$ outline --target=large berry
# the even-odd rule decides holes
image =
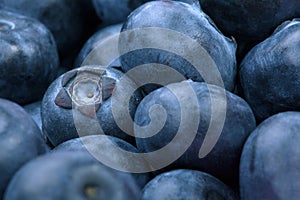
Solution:
[[[299,187],[300,189],[300,150],[299,146],[300,140],[300,112],[284,112],[270,117],[258,126],[248,139],[244,147],[241,159],[240,170],[240,189],[242,200],[262,199],[271,200],[282,200],[289,199],[297,200],[300,196]]]
[[[0,99],[0,144],[1,148],[0,155],[0,200],[6,187],[11,178],[19,168],[32,159],[48,151],[47,145],[43,139],[40,130],[33,120],[30,115],[26,113],[24,109],[16,104],[12,102],[2,99]]]
[[[186,78],[201,82],[208,77],[213,77],[217,78],[213,71],[217,69],[224,83],[226,89],[232,91],[235,85],[236,67],[236,56],[235,58],[236,45],[235,41],[225,37],[216,27],[207,15],[198,8],[196,6],[177,1],[151,1],[141,6],[130,14],[123,26],[119,42],[119,49],[121,56],[122,67],[125,72],[144,64],[148,64],[148,71],[144,72],[146,77],[155,77],[160,75],[154,73],[157,67],[153,64],[161,64],[167,66],[172,69],[176,70]],[[170,83],[180,81],[179,79],[171,77],[167,74],[163,77]],[[210,61],[216,65],[215,69],[211,69]],[[201,45],[202,52],[207,52],[207,55],[198,51]],[[197,70],[195,65],[199,65],[201,69]],[[206,72],[206,77],[203,76],[202,72]],[[196,63],[189,63],[192,59]],[[152,91],[151,87],[147,92]]]
[[[42,200],[40,199],[49,200],[76,200],[95,200],[93,199],[102,200],[139,200],[140,192],[133,179],[130,175],[117,173],[117,172],[104,167],[95,159],[86,153],[78,152],[71,152],[57,153],[57,152],[42,156],[30,162],[20,169],[13,178],[8,187],[3,200]]]
[[[279,112],[285,111],[298,110],[300,109],[300,86],[299,88],[300,80],[300,60],[297,52],[300,52],[300,21],[297,19],[285,22],[277,28],[273,35],[253,48],[246,56],[241,64],[239,73],[242,91],[247,101],[253,109],[255,115],[259,121]]]
[[[265,1],[257,0],[229,0],[225,1],[221,0],[199,0],[202,8],[215,22],[226,35],[233,36],[239,39],[243,39],[245,41],[260,41],[268,37],[278,25],[284,21],[300,15],[300,2],[297,0],[291,0],[287,1],[283,0],[263,0]]]
[[[142,158],[136,158],[133,156],[127,156],[130,154],[124,154],[121,150],[128,152],[139,153],[135,147],[128,143],[118,138],[110,136],[98,135],[93,135],[89,136],[85,136],[80,138],[76,138],[65,142],[59,145],[52,150],[55,151],[86,151],[90,153],[94,156],[100,158],[105,159],[106,165],[110,160],[112,166],[107,166],[110,167],[119,168],[125,171],[130,171],[131,167],[139,166],[142,168],[151,170],[149,164]],[[150,177],[150,173],[132,173],[133,177],[141,188],[149,181]]]
[[[39,99],[42,97],[46,89],[55,78],[57,73],[59,62],[58,55],[55,42],[52,35],[46,27],[36,20],[4,10],[0,10],[0,46],[1,50],[0,55],[0,97],[12,100],[20,104],[26,104]]]
[[[217,86],[196,82],[182,82],[172,84],[154,91],[145,97],[138,106],[135,117],[135,121],[137,125],[134,130],[138,149],[142,152],[152,152],[163,148],[167,145],[169,146],[163,150],[163,155],[150,154],[148,157],[151,165],[159,164],[183,150],[183,154],[179,159],[169,166],[171,168],[191,168],[205,171],[212,174],[226,183],[236,187],[238,180],[238,170],[240,157],[243,145],[249,135],[255,127],[255,121],[253,113],[247,103],[239,97]],[[199,149],[204,145],[210,144],[212,149],[208,154],[199,159]],[[191,139],[192,142],[185,152],[186,146]]]
[[[236,195],[230,188],[220,181],[214,177],[208,174],[199,171],[191,170],[176,170],[161,174],[156,177],[147,184],[143,190],[142,200],[170,200],[168,199],[177,200],[187,199],[192,200],[236,200],[238,199]]]
[[[124,131],[119,128],[118,123],[126,124],[128,119],[125,116],[132,118],[135,112],[136,108],[142,97],[141,93],[138,90],[132,94],[132,98],[128,99],[128,103],[123,97],[127,95],[128,91],[134,91],[136,88],[135,83],[132,81],[120,71],[112,67],[105,69],[100,66],[86,66],[69,71],[54,81],[48,89],[42,101],[42,116],[43,130],[49,139],[51,143],[55,146],[70,139],[86,135],[104,134],[112,135],[130,142],[134,143],[133,132],[132,127],[129,127]],[[112,95],[115,94],[120,98],[113,98],[117,101],[112,102]],[[113,112],[112,107],[117,108],[118,111]],[[123,82],[119,83],[122,78]]]

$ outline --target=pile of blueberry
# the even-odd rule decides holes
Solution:
[[[7,200],[181,200],[300,200],[300,114],[300,18],[300,2],[296,0],[239,0],[42,0],[0,0],[0,199]]]

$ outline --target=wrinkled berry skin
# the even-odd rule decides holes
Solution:
[[[81,50],[74,64],[76,68],[77,67],[78,67],[86,65],[91,65],[96,64],[100,65],[103,63],[99,63],[93,62],[92,58],[90,58],[88,57],[90,53],[94,50],[95,51],[100,50],[98,51],[102,50],[101,46],[100,46],[102,42],[109,38],[111,36],[115,34],[120,33],[121,29],[123,24],[114,24],[116,25],[112,25],[99,30],[91,36],[88,40],[84,45]],[[98,47],[99,49],[96,48]]]
[[[200,115],[199,125],[196,128],[196,130],[189,129],[185,130],[186,138],[193,137],[192,132],[197,131],[194,139],[192,143],[181,157],[168,167],[172,169],[185,168],[191,168],[207,172],[215,176],[227,184],[236,188],[238,183],[238,174],[240,155],[242,151],[242,147],[248,136],[254,129],[256,125],[254,116],[248,104],[241,98],[227,91],[226,92],[226,100],[222,94],[224,90],[217,86],[209,85],[215,100],[220,102],[216,105],[228,103],[225,109],[225,115],[220,112],[212,113],[211,106],[212,108],[211,97],[206,83],[190,82],[191,87],[195,92],[196,97],[198,101],[198,105],[194,105],[194,109],[189,111],[189,115],[191,119],[195,119],[197,115]],[[180,105],[174,93],[165,87],[156,90],[147,95],[141,102],[138,107],[135,116],[135,121],[137,125],[147,128],[152,119],[158,118],[155,113],[150,119],[151,108],[156,105],[160,105],[165,109],[166,115],[166,120],[161,129],[153,136],[144,138],[136,137],[137,146],[139,151],[144,152],[151,152],[162,148],[170,143],[174,145],[174,150],[178,151],[183,148],[183,143],[172,143],[172,140],[177,133],[180,127],[188,126],[181,120],[182,110],[188,110],[191,103],[190,100],[194,95],[189,93],[183,82],[168,85],[180,96],[186,98]],[[218,124],[223,115],[225,118],[224,124],[221,130],[221,134],[211,152],[203,158],[199,159],[198,155],[209,127],[211,121]],[[155,157],[149,157],[149,164],[157,162]],[[173,151],[169,150],[167,155],[174,155]],[[218,132],[219,128],[214,128],[212,132]],[[134,130],[136,136],[137,133],[138,128]]]
[[[293,200],[299,199],[300,195],[299,187],[300,189],[300,150],[299,146],[300,140],[300,112],[284,112],[275,115],[267,119],[258,126],[251,134],[247,140],[244,147],[241,159],[240,168],[240,191],[242,200],[263,199],[274,200],[295,199]]]
[[[181,169],[164,173],[159,175],[152,180],[147,184],[143,190],[142,200],[158,200],[156,199],[165,200],[171,199],[174,200],[188,199],[191,200],[199,200],[206,199],[208,200],[213,199],[236,200],[238,199],[236,195],[230,188],[220,181],[214,177],[206,173],[194,170],[187,170]]]
[[[45,25],[52,33],[55,39],[59,52],[61,60],[62,59],[72,54],[75,49],[78,50],[82,44],[82,42],[84,35],[84,30],[87,31],[87,27],[84,26],[85,22],[90,25],[89,20],[84,18],[84,15],[89,6],[85,1],[77,0],[42,0],[44,1],[36,0],[0,0],[0,5],[6,8],[11,9],[21,14],[37,19]],[[90,11],[89,15],[94,15]]]
[[[122,32],[133,31],[129,36],[120,37],[119,44],[119,49],[121,56],[122,69],[126,72],[142,64],[157,63],[165,65],[176,70],[186,78],[195,81],[203,82],[203,78],[199,72],[184,58],[171,52],[175,48],[181,49],[186,55],[185,57],[201,57],[195,54],[193,47],[182,44],[182,46],[172,46],[173,40],[161,41],[158,34],[155,40],[170,46],[170,53],[154,47],[150,48],[139,49],[128,53],[126,51],[128,44],[141,43],[146,43],[152,40],[151,35],[138,40],[135,35],[139,35],[139,28],[156,27],[172,30],[183,34],[199,43],[204,48],[216,65],[218,69],[227,90],[232,91],[235,85],[236,71],[236,59],[235,55],[236,49],[236,45],[235,41],[225,37],[216,27],[207,15],[201,9],[189,4],[177,1],[151,1],[141,6],[132,12],[128,17],[122,28]]]
[[[0,56],[0,97],[8,99],[21,104],[26,104],[40,99],[50,84],[55,78],[57,73],[59,62],[58,55],[55,42],[52,35],[46,27],[36,20],[7,11],[0,10],[0,45],[1,49]]]
[[[7,185],[11,178],[16,172],[19,168],[32,159],[38,156],[38,155],[46,153],[48,149],[46,144],[42,137],[41,132],[38,127],[33,120],[25,111],[25,110],[18,105],[8,100],[0,99],[0,143],[1,147],[0,156],[0,200],[2,196]]]
[[[128,106],[122,98],[117,105],[122,111],[113,115],[112,110],[112,104],[111,97],[112,93],[118,86],[118,82],[122,76],[123,78],[128,81],[126,87],[132,88],[136,88],[135,84],[126,76],[120,71],[114,68],[107,68],[104,73],[105,75],[94,74],[94,70],[102,70],[100,66],[85,66],[83,67],[74,69],[64,74],[54,81],[48,89],[43,98],[41,111],[42,113],[42,121],[44,134],[48,137],[51,143],[55,146],[70,139],[76,138],[79,136],[101,134],[105,133],[106,134],[115,136],[131,143],[134,143],[134,138],[121,130],[116,123],[115,119],[123,120],[123,115],[128,109],[132,118],[137,106],[142,98],[142,95],[139,90],[133,94]],[[96,88],[95,94],[93,98],[95,97],[96,103],[93,102],[91,109],[86,107],[75,109],[74,104],[75,102],[85,100],[75,94],[70,95],[70,91],[75,91],[73,86],[81,87],[82,85],[77,84],[76,79],[80,79],[81,75],[83,78],[88,77],[86,81],[91,81],[95,78],[102,81],[102,86]],[[89,87],[86,87],[79,91],[82,94],[86,93]],[[102,91],[102,97],[98,95],[98,90],[109,90],[107,91]],[[80,121],[75,125],[74,114]],[[103,131],[99,130],[96,125],[100,124]],[[111,84],[115,83],[116,87],[109,88]],[[93,120],[94,115],[96,115],[97,123]],[[103,93],[103,92],[107,93],[105,99]],[[133,129],[129,134],[133,135]],[[125,93],[128,91],[118,91]]]
[[[59,153],[57,152],[44,155],[28,163],[18,171],[10,183],[3,200],[17,200],[21,199],[26,200],[56,200],[60,199],[71,200],[75,199],[78,200],[95,199],[104,200],[108,199],[113,200],[128,200],[126,199],[139,200],[140,192],[131,176],[127,174],[121,174],[104,167],[95,159],[86,153],[80,152],[67,152]]]
[[[117,162],[119,166],[124,167],[133,165],[138,166],[144,167],[148,167],[148,163],[143,159],[136,159],[132,162],[133,159],[128,158],[123,156],[123,155],[111,148],[107,145],[109,142],[113,142],[118,147],[126,151],[131,152],[138,153],[138,151],[135,147],[128,143],[122,140],[115,137],[110,136],[98,135],[94,135],[90,136],[85,136],[80,138],[76,138],[65,142],[59,145],[52,150],[55,151],[84,151],[91,152],[92,150],[92,155],[101,154],[113,159]],[[138,186],[142,189],[145,185],[150,179],[150,173],[132,173],[133,178],[136,180]]]
[[[258,42],[263,40],[271,35],[275,28],[283,22],[283,21],[297,17],[300,15],[300,2],[297,0],[267,0],[263,1],[259,0],[229,0],[225,1],[221,0],[199,0],[203,11],[207,13],[213,20],[224,34],[229,36],[233,36],[239,40],[248,41],[258,41]]]
[[[300,86],[299,88],[300,80],[299,74],[300,72],[300,62],[298,54],[300,50],[300,19],[294,19],[296,20],[286,22],[279,26],[271,36],[264,41],[253,48],[246,56],[241,64],[239,74],[242,91],[246,100],[251,106],[258,121],[261,121],[274,114],[285,111],[300,110]]]

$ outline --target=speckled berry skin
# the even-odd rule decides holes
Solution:
[[[12,100],[20,104],[25,104],[41,99],[47,88],[56,76],[59,63],[58,55],[56,45],[52,35],[48,29],[41,23],[33,19],[17,14],[8,11],[0,10],[0,80],[0,97]]]
[[[142,95],[138,89],[132,97],[128,106],[123,99],[119,101],[117,106],[121,109],[120,113],[112,114],[112,102],[110,97],[115,88],[118,84],[118,80],[122,77],[129,81],[127,87],[132,88],[136,87],[134,83],[120,71],[112,67],[108,68],[104,72],[100,66],[85,66],[83,67],[74,69],[64,74],[54,81],[48,89],[43,99],[41,112],[42,112],[43,131],[53,145],[56,146],[61,143],[68,140],[79,136],[101,134],[105,133],[106,134],[115,136],[131,143],[134,143],[134,138],[128,134],[133,135],[133,129],[131,133],[127,134],[120,129],[116,123],[115,119],[123,120],[123,113],[129,111],[132,118],[137,106],[142,99]],[[75,108],[77,102],[82,103],[86,103],[83,101],[92,101],[92,107],[81,107]],[[85,87],[85,82],[74,82],[74,80],[81,80],[81,78],[85,79],[92,87]],[[74,120],[74,113],[79,120],[80,121],[76,124]],[[103,131],[96,128],[99,123]],[[91,120],[93,117],[97,117],[97,122]],[[89,88],[95,89],[94,91],[88,92]],[[124,90],[119,92],[124,93],[128,91]],[[101,87],[96,85],[100,83]],[[73,92],[79,92],[78,95]],[[92,96],[90,98],[89,96],[91,92]],[[98,82],[94,85],[95,81]]]
[[[252,132],[244,146],[240,164],[240,191],[242,200],[262,199],[275,200],[282,200],[289,199],[297,200],[300,196],[299,187],[300,189],[300,150],[299,146],[300,140],[300,112],[284,112],[272,116],[264,121]]]
[[[0,99],[0,143],[1,147],[0,156],[0,200],[2,196],[7,185],[11,178],[17,171],[23,165],[32,159],[40,155],[45,153],[49,150],[45,142],[42,137],[40,129],[38,127],[30,116],[23,108],[13,102],[4,99]]]
[[[142,37],[136,39],[139,34],[139,29],[150,27],[155,27],[167,29],[182,34],[200,44],[205,50],[215,63],[223,80],[226,89],[232,92],[235,86],[236,70],[236,45],[235,41],[224,36],[217,28],[211,20],[199,7],[178,1],[152,1],[142,5],[131,13],[128,17],[122,28],[122,32],[133,31],[129,35],[120,37],[119,42],[119,49],[121,56],[122,69],[126,72],[136,67],[144,64],[155,63],[162,64],[176,70],[186,78],[195,81],[204,82],[203,78],[193,65],[184,58],[193,56],[202,59],[200,55],[195,54],[195,49],[183,42],[178,46],[172,46],[172,39],[160,41],[160,35],[156,35],[155,39],[151,38],[151,34],[147,37]],[[152,40],[166,44],[170,47],[170,53],[155,47],[151,48],[138,49],[128,53],[126,52],[127,46],[136,43],[146,43]],[[178,48],[184,56],[180,56],[173,53],[171,51]],[[154,90],[150,89],[147,93]]]
[[[143,190],[142,200],[170,200],[168,199],[177,200],[187,199],[192,200],[210,200],[214,199],[223,200],[238,200],[237,196],[230,188],[220,181],[214,177],[206,173],[194,170],[185,170],[181,169],[167,172],[159,175],[152,180],[147,184]]]
[[[127,174],[122,174],[108,168],[103,167],[100,163],[89,154],[81,152],[56,152],[54,153],[50,153],[33,160],[21,168],[10,183],[4,197],[4,200],[17,200],[21,199],[26,200],[56,200],[60,199],[71,200],[84,200],[88,199],[107,200],[129,200],[127,199],[138,200],[140,197],[140,191],[131,176]]]
[[[239,74],[240,78],[240,83],[244,97],[251,106],[256,117],[259,122],[276,113],[287,111],[296,111],[300,110],[300,86],[299,88],[300,80],[299,74],[300,72],[300,60],[298,54],[300,50],[300,19],[293,19],[295,20],[285,22],[277,28],[271,36],[253,48],[242,61]]]

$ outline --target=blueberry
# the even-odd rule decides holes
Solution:
[[[286,20],[296,17],[300,15],[300,2],[296,0],[284,1],[286,0],[271,0],[259,1],[261,0],[243,1],[229,0],[225,1],[221,0],[199,0],[202,8],[214,21],[218,26],[225,34],[229,36],[233,36],[239,40],[248,41],[261,41],[268,37],[279,24]]]
[[[75,62],[75,67],[78,67],[86,65],[93,65],[97,64],[100,65],[104,63],[99,63],[99,61],[96,61],[88,57],[93,50],[96,51],[98,51],[97,47],[104,41],[111,36],[120,32],[121,30],[122,24],[116,24],[101,29],[99,30],[90,37],[81,50]]]
[[[4,197],[5,200],[15,200],[19,199],[28,200],[56,200],[60,199],[71,200],[95,200],[126,200],[130,199],[135,200],[139,199],[140,192],[131,176],[127,174],[121,174],[104,167],[96,160],[87,153],[79,152],[65,152],[61,153],[53,153],[42,156],[30,162],[20,169],[13,178],[8,187]]]
[[[46,153],[48,149],[42,137],[41,132],[38,127],[30,116],[18,105],[8,100],[0,99],[0,144],[1,148],[0,155],[0,200],[8,183],[17,170],[27,162],[41,154]]]
[[[65,58],[71,54],[78,51],[83,42],[84,36],[84,32],[89,32],[88,27],[85,27],[85,24],[91,25],[88,18],[84,17],[87,13],[88,9],[92,11],[86,1],[92,1],[90,0],[46,0],[42,1],[38,0],[0,0],[0,4],[2,3],[3,6],[21,14],[38,19],[41,22],[53,33],[59,52],[61,59]],[[93,12],[88,12],[89,16],[93,15]]]
[[[125,170],[129,166],[135,165],[150,169],[150,167],[146,161],[142,159],[132,159],[125,156],[121,153],[108,145],[111,142],[115,144],[119,148],[126,151],[131,152],[138,153],[138,151],[135,147],[124,141],[120,139],[111,136],[95,135],[91,136],[87,136],[70,140],[63,143],[54,148],[53,151],[87,151],[94,155],[100,155],[104,156],[108,159],[112,159],[119,166]],[[132,173],[133,178],[135,179],[139,187],[143,188],[146,183],[150,180],[150,173]]]
[[[234,200],[238,199],[236,195],[230,188],[220,181],[214,177],[208,174],[199,171],[191,170],[176,170],[161,174],[156,177],[147,184],[143,190],[142,200],[170,200],[168,199],[177,200],[187,199],[192,200]]]
[[[52,35],[44,25],[34,19],[30,18],[4,10],[0,10],[0,45],[1,49],[0,58],[0,97],[12,100],[20,104],[25,104],[41,99],[49,84],[55,79],[58,68],[59,61],[55,42]]]
[[[112,107],[111,94],[116,93],[122,96],[126,94],[128,90],[117,90],[122,87],[118,80],[126,80],[126,88],[136,88],[135,84],[127,77],[123,73],[116,69],[111,67],[105,70],[98,66],[86,66],[69,71],[54,81],[48,89],[42,101],[42,116],[43,130],[53,145],[56,146],[61,143],[70,139],[85,135],[106,134],[115,136],[131,143],[134,143],[134,138],[121,130],[116,123],[116,118],[120,121],[124,121],[124,114],[129,113],[133,117],[137,106],[143,96],[138,90],[133,94],[128,106],[124,99],[119,99],[116,106],[120,109],[118,113],[113,114]],[[129,134],[133,135],[133,131],[131,127]],[[98,128],[100,123],[102,130]]]
[[[207,63],[203,64],[207,59],[195,52],[195,46],[182,42],[176,46],[174,42],[181,38],[172,38],[166,30],[165,37],[160,34],[150,33],[146,36],[139,31],[142,29],[152,27],[163,28],[178,34],[184,35],[203,47],[215,63],[220,73],[226,89],[232,91],[235,85],[236,67],[236,56],[235,58],[236,45],[235,41],[225,37],[216,27],[207,15],[193,5],[177,1],[151,1],[141,6],[132,12],[127,19],[122,28],[122,33],[131,31],[131,33],[120,37],[119,44],[119,49],[121,56],[122,69],[126,72],[140,65],[153,63],[165,65],[176,70],[186,78],[201,82],[203,78],[200,73],[196,70],[192,64],[185,59],[185,57],[197,58],[198,65],[202,61],[201,66],[206,71]],[[135,45],[146,44],[150,44],[162,43],[169,47],[170,51],[153,47],[145,47],[141,49],[134,49],[130,52],[127,52],[128,48]],[[180,56],[172,52],[175,48],[186,56]],[[155,88],[146,89],[147,94]],[[146,76],[156,76],[148,72]],[[180,81],[176,80],[170,80],[169,83]]]
[[[237,60],[239,64],[250,49],[271,35],[275,28],[284,21],[295,17],[299,17],[300,13],[300,3],[296,0],[287,1],[283,0],[277,0],[275,1],[271,0],[259,1],[261,0],[244,1],[228,0],[230,1],[216,0],[199,0],[202,8],[213,20],[224,34],[228,36],[234,36],[238,43],[237,54]]]
[[[163,161],[168,157],[172,157],[177,154],[180,150],[185,148],[186,140],[194,137],[192,132],[196,131],[196,135],[191,144],[182,156],[162,171],[177,168],[189,168],[196,169],[210,173],[236,189],[238,182],[238,173],[240,156],[244,142],[256,125],[254,116],[249,106],[244,100],[237,96],[216,86],[203,83],[189,81],[185,82],[171,84],[165,87],[156,90],[147,95],[141,102],[138,107],[135,116],[135,121],[137,125],[134,130],[138,150],[142,152],[152,152],[161,149],[172,142],[172,146],[165,150],[164,156],[160,157],[149,156],[149,161],[150,165],[154,165]],[[209,137],[214,138],[218,132],[222,132],[211,152],[203,158],[199,159],[199,149],[204,143],[204,138]],[[149,136],[153,131],[152,127],[161,127],[154,135]],[[157,106],[163,107],[164,113],[156,110]],[[193,88],[194,94],[188,90],[187,83]],[[226,118],[222,127],[217,126],[222,123],[222,117]],[[165,113],[165,122],[160,122],[164,119],[160,114]],[[201,120],[193,122],[199,114]],[[176,140],[175,136],[181,134],[181,139]],[[197,102],[190,101],[196,95]],[[212,138],[207,142],[213,144]],[[194,128],[192,123],[198,123]],[[224,105],[227,107],[222,111]],[[141,130],[139,127],[145,127]],[[179,132],[184,129],[183,133]],[[182,100],[178,100],[179,96]],[[210,134],[207,133],[210,129]]]
[[[244,59],[240,67],[240,79],[242,91],[247,101],[253,109],[255,115],[258,121],[261,121],[274,114],[285,111],[298,110],[300,109],[300,105],[299,101],[300,95],[300,87],[298,87],[300,80],[299,76],[300,70],[300,62],[297,52],[299,51],[300,37],[300,22],[297,18],[296,20],[286,22],[279,26],[272,35],[264,41],[253,48]]]
[[[263,199],[277,200],[290,199],[299,199],[300,195],[299,187],[300,189],[300,150],[299,146],[300,138],[300,112],[285,112],[283,113],[277,114],[267,119],[258,126],[251,134],[244,147],[241,159],[240,168],[240,189],[242,200]]]

